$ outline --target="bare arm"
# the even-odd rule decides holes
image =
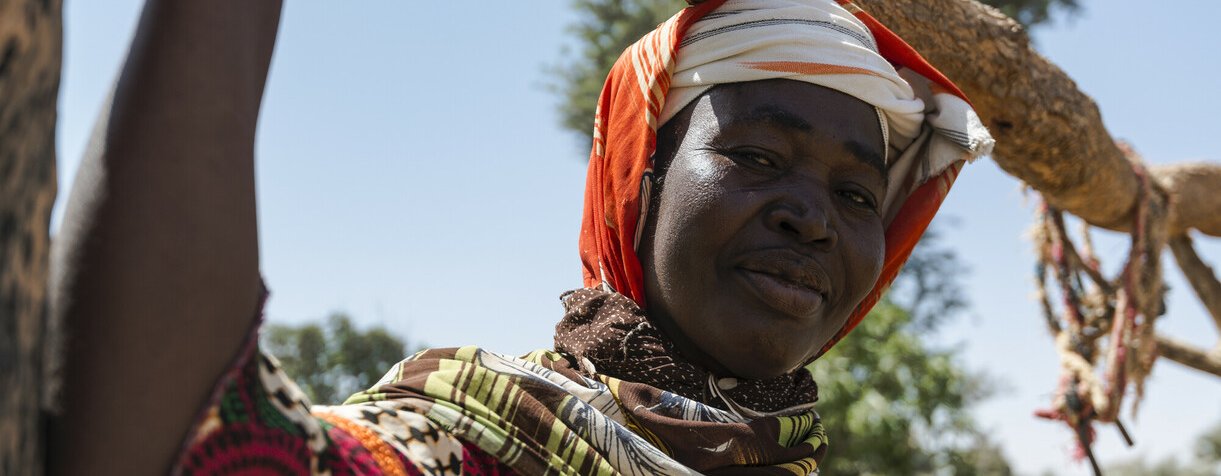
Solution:
[[[108,111],[103,112],[73,189],[63,226],[55,241],[52,260],[52,311],[64,324],[67,337],[61,403],[63,411],[50,425],[48,468],[51,474],[164,474],[212,386],[237,351],[255,316],[259,287],[253,153],[256,123],[280,14],[280,0],[148,0]]]

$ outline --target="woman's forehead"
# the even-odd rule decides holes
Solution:
[[[876,167],[885,174],[886,167],[884,161],[885,145],[879,117],[875,107],[859,99],[839,91],[818,85],[792,80],[778,79],[718,85],[688,106],[690,114],[680,114],[674,119],[690,121],[686,133],[704,136],[732,131],[784,131],[836,141],[854,155]]]

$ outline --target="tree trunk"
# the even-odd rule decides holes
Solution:
[[[1131,222],[1139,183],[1131,165],[1105,128],[1095,102],[1079,90],[1073,80],[1031,47],[1029,37],[1018,23],[996,10],[972,0],[855,0],[857,4],[901,36],[964,90],[997,140],[993,158],[1002,169],[1038,190],[1052,206],[1071,212],[1093,225],[1126,232]],[[1221,167],[1207,163],[1153,168],[1150,173],[1171,195],[1169,234],[1181,234],[1191,227],[1213,236],[1221,236],[1221,194],[1207,192],[1221,187]]]
[[[0,0],[0,474],[42,474],[41,400],[44,395],[44,332],[48,312],[46,291],[50,214],[56,191],[55,153],[55,128],[62,53],[62,5],[60,0]]]

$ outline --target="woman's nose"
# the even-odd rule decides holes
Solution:
[[[801,243],[815,244],[826,247],[834,247],[837,242],[838,235],[832,226],[825,207],[813,200],[800,201],[796,200],[787,200],[773,204],[767,212],[765,219],[768,227],[777,232],[792,237]]]

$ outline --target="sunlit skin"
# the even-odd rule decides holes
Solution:
[[[681,353],[722,377],[765,378],[787,373],[809,362],[840,328],[877,280],[883,264],[884,236],[880,207],[887,185],[883,162],[884,142],[876,110],[863,101],[831,89],[807,83],[780,79],[717,86],[682,110],[659,131],[657,161],[665,171],[639,252],[645,273],[645,291],[649,315],[676,343]]]

